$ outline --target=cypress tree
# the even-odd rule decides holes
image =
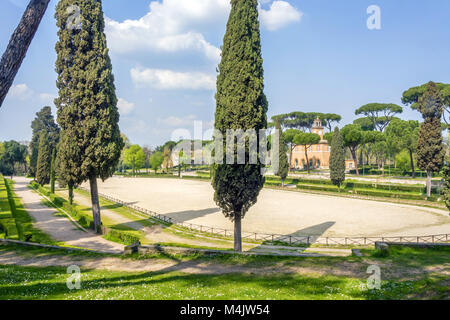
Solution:
[[[222,50],[222,58],[218,68],[215,122],[215,127],[225,138],[227,130],[245,130],[253,129],[257,131],[267,128],[267,118],[266,114],[268,106],[264,92],[263,75],[263,61],[261,55],[260,35],[257,6],[257,0],[231,0],[232,6],[224,38]],[[215,190],[214,200],[222,210],[224,215],[234,222],[234,245],[235,251],[242,252],[241,221],[250,207],[256,203],[258,195],[264,184],[264,178],[261,172],[263,164],[248,164],[248,150],[247,149],[246,164],[219,164],[214,166],[212,184]]]
[[[94,227],[97,232],[101,232],[101,220],[98,196],[97,178],[104,180],[112,176],[119,161],[124,144],[118,127],[119,115],[111,63],[106,42],[102,4],[100,0],[60,0],[57,6],[56,13],[59,40],[56,46],[57,55],[56,70],[58,74],[57,86],[59,90],[59,97],[55,100],[58,110],[58,120],[70,150],[79,152],[79,156],[74,158],[74,163],[66,166],[70,170],[80,170],[79,179],[84,181],[89,180],[91,193]],[[70,21],[67,9],[71,5],[78,5],[81,15],[81,28],[70,28],[66,23]],[[69,172],[67,175],[73,178],[76,172]],[[67,150],[66,154],[72,153]]]
[[[53,149],[51,160],[50,173],[50,177],[51,193],[54,194],[55,192],[55,177],[56,179],[55,170],[56,150],[54,149]]]
[[[424,121],[420,127],[417,148],[417,160],[419,168],[427,172],[427,197],[431,197],[431,181],[433,172],[439,172],[442,168],[444,161],[445,152],[443,144],[441,121],[443,110],[443,99],[441,94],[433,82],[429,82],[426,91],[421,97],[418,102],[419,110],[422,114]]]
[[[39,145],[38,152],[38,157],[36,173],[36,181],[41,185],[47,185],[50,181],[50,175],[51,155],[51,151],[48,138],[48,135],[46,131],[42,131],[40,135]]]
[[[35,177],[36,173],[36,169],[37,163],[40,134],[43,130],[47,131],[49,140],[50,146],[52,150],[56,148],[59,140],[60,129],[56,123],[52,114],[50,106],[44,106],[40,111],[36,113],[36,116],[31,125],[32,131],[32,139],[30,145],[31,152],[30,161],[30,165],[29,170],[31,175]]]
[[[443,172],[444,178],[444,188],[442,192],[443,198],[444,201],[448,209],[450,210],[450,162],[449,164],[450,158],[448,158],[447,161],[446,166],[445,164]]]
[[[330,171],[330,178],[333,184],[340,187],[345,180],[345,149],[344,145],[343,138],[337,126],[333,134],[331,145],[330,164],[329,163]]]
[[[277,118],[276,122],[276,126],[275,126],[279,133],[279,168],[278,170],[275,174],[281,178],[282,182],[282,186],[284,187],[284,182],[286,178],[288,175],[289,169],[289,165],[286,152],[287,150],[287,146],[284,139],[283,133],[281,127],[280,121]]]
[[[69,198],[69,204],[72,205],[73,203],[73,189],[79,185],[83,181],[80,163],[82,163],[81,157],[81,153],[75,140],[71,138],[70,130],[66,129],[61,132],[61,141],[58,147],[57,157],[56,162],[56,169],[59,181],[68,186]]]

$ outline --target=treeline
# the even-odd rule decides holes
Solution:
[[[450,84],[430,82],[421,86],[411,88],[404,92],[402,99],[403,103],[420,112],[423,118],[423,122],[401,119],[396,117],[403,112],[403,107],[394,104],[378,103],[372,103],[362,106],[356,110],[354,114],[363,116],[352,123],[332,132],[332,123],[338,124],[342,119],[339,115],[331,114],[296,112],[274,116],[271,120],[283,130],[283,139],[287,144],[292,160],[292,152],[298,146],[303,146],[305,151],[306,159],[308,159],[308,148],[320,142],[320,136],[311,132],[316,118],[320,119],[329,130],[324,137],[331,146],[330,167],[332,179],[339,185],[345,180],[345,154],[349,153],[356,165],[355,172],[358,176],[361,169],[376,167],[384,173],[386,163],[392,164],[404,173],[410,171],[413,179],[416,175],[416,167],[427,173],[427,196],[431,195],[431,179],[433,174],[444,173],[445,157],[449,150],[448,142],[444,143],[443,134],[449,127],[448,115],[450,111]],[[309,173],[309,161],[306,161]]]

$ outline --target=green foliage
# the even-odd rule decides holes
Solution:
[[[340,187],[345,180],[345,152],[343,140],[342,136],[338,128],[336,128],[333,135],[331,147],[330,160],[329,166],[330,168],[330,178],[334,185]]]
[[[363,133],[361,127],[358,125],[350,124],[352,125],[346,125],[346,126],[342,128],[341,132],[340,132],[343,138],[344,146],[351,148],[357,148],[364,141],[363,137]]]
[[[54,194],[55,192],[55,178],[56,180],[55,167],[56,153],[55,149],[53,149],[51,161],[50,172],[50,179],[51,193]]]
[[[49,183],[50,181],[51,151],[47,131],[41,131],[40,135],[38,153],[38,158],[36,170],[36,180],[39,184],[44,185]]]
[[[349,148],[352,155],[352,157],[356,164],[356,173],[359,174],[358,167],[358,163],[357,152],[358,148],[364,141],[364,135],[360,125],[351,124],[346,126],[341,130],[341,134],[343,138],[344,146]]]
[[[105,234],[105,239],[127,245],[131,245],[136,243],[139,242],[140,238],[128,232],[120,230],[111,229]]]
[[[373,127],[379,130],[379,131],[383,131],[386,127],[393,119],[395,115],[403,112],[403,108],[395,104],[375,103],[370,103],[358,108],[355,112],[356,115],[363,115],[369,119],[372,123]]]
[[[150,163],[153,170],[155,170],[155,172],[160,168],[163,162],[164,158],[164,154],[161,152],[156,152],[151,156],[150,161]]]
[[[429,172],[438,172],[442,169],[445,153],[443,146],[443,140],[440,120],[443,112],[443,100],[441,95],[435,84],[430,82],[428,85],[427,90],[418,100],[418,108],[425,120],[420,127],[417,149],[417,161],[420,169]]]
[[[104,29],[104,21],[101,1],[91,0],[60,0],[57,5],[56,14],[59,40],[56,45],[57,58],[56,69],[58,75],[57,84],[60,93],[55,101],[58,111],[58,122],[67,140],[74,141],[70,145],[70,150],[76,150],[80,155],[73,159],[80,170],[80,179],[85,180],[99,177],[105,180],[112,175],[118,163],[124,143],[121,137],[118,124],[119,116],[111,63],[109,56]],[[81,30],[68,28],[66,24],[70,13],[66,8],[76,3],[81,9]],[[66,175],[73,177],[75,172],[71,172]],[[73,169],[73,165],[66,168]]]
[[[15,164],[25,164],[27,155],[27,146],[22,145],[15,141],[8,141],[4,143],[4,151],[0,163],[0,169],[3,174],[11,174],[11,175],[15,174]]]
[[[7,187],[6,186],[4,177],[0,174],[0,237],[16,240],[19,240],[19,235],[13,214],[11,210],[8,193]]]
[[[78,145],[76,141],[70,136],[70,131],[73,129],[67,129],[61,132],[60,141],[58,145],[58,149],[57,156],[55,163],[55,170],[57,174],[58,178],[59,184],[64,186],[68,185],[69,188],[76,187],[83,182],[83,178],[82,173],[80,165],[82,162],[81,158],[82,154]]]
[[[278,130],[279,134],[279,149],[278,170],[275,174],[280,177],[283,182],[285,182],[284,181],[288,175],[289,169],[289,165],[286,152],[287,151],[287,147],[285,143],[283,133],[281,128],[281,124],[278,120],[276,123],[276,129]]]
[[[8,199],[10,206],[11,213],[14,219],[17,230],[18,240],[22,241],[49,244],[53,244],[55,243],[49,236],[33,226],[34,220],[30,217],[28,213],[23,206],[20,200],[16,195],[13,190],[13,182],[9,180],[5,180],[5,184],[8,196]]]
[[[377,128],[376,127],[371,119],[367,117],[362,117],[364,118],[359,118],[353,121],[353,124],[361,126],[361,129],[364,131],[373,131]]]
[[[56,149],[60,138],[60,130],[58,126],[55,122],[54,118],[51,111],[51,107],[45,105],[40,111],[36,113],[36,116],[31,125],[32,131],[32,139],[30,145],[31,152],[30,161],[30,165],[29,169],[32,176],[36,176],[36,170],[38,158],[38,153],[40,134],[42,131],[46,131],[48,135],[49,142],[51,150]]]
[[[295,136],[293,142],[293,144],[303,146],[305,151],[306,160],[308,173],[310,172],[310,162],[308,158],[308,150],[311,146],[319,143],[321,139],[321,138],[318,134],[301,132]]]
[[[5,152],[5,147],[3,142],[0,142],[0,161],[1,161]]]
[[[411,105],[412,110],[419,110],[420,106],[419,104],[419,100],[422,96],[427,90],[428,84],[424,84],[419,86],[413,87],[407,90],[403,93],[402,100],[403,104]],[[437,89],[440,93],[443,100],[445,111],[446,113],[450,113],[450,84],[439,83],[435,83]],[[444,114],[444,120],[448,125],[449,121]]]
[[[257,133],[261,129],[265,129],[267,125],[267,115],[268,103],[264,93],[263,74],[263,61],[261,55],[260,35],[257,5],[257,0],[240,1],[236,0],[231,0],[232,6],[222,47],[222,58],[218,68],[215,123],[215,128],[225,136],[227,131],[231,129],[240,129],[244,131],[254,129]],[[251,206],[256,203],[258,195],[264,184],[264,178],[261,174],[262,164],[221,164],[214,167],[212,184],[215,190],[214,200],[223,211],[224,215],[233,220],[237,217],[242,218]]]
[[[300,145],[304,146],[309,147],[312,145],[318,144],[320,141],[320,137],[318,134],[310,133],[302,133],[304,132],[297,134],[294,138],[294,142],[296,145]]]
[[[269,127],[274,127],[276,122],[279,121],[282,127],[287,128],[295,129],[299,129],[303,131],[311,130],[315,119],[319,118],[322,122],[328,129],[331,133],[334,123],[339,123],[342,119],[341,115],[331,113],[323,114],[325,113],[309,112],[292,112],[292,113],[277,115],[272,117],[272,121],[273,121]]]
[[[138,145],[132,145],[127,149],[125,149],[124,154],[124,162],[125,164],[133,169],[133,173],[134,175],[137,170],[140,170],[143,166],[145,162],[146,158],[146,156],[142,148]]]
[[[397,168],[403,171],[406,171],[410,170],[413,164],[411,164],[411,161],[409,153],[407,150],[403,150],[403,151],[396,155],[395,159]]]
[[[444,201],[448,209],[450,210],[450,161],[449,163],[450,159],[448,158],[447,157],[447,161],[444,167],[443,173],[444,177],[444,187],[442,192],[443,198]]]

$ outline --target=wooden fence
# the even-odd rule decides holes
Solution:
[[[293,246],[308,246],[314,244],[329,246],[349,246],[353,245],[360,246],[366,246],[373,245],[377,242],[410,243],[441,243],[450,241],[450,234],[444,234],[425,236],[404,236],[382,237],[329,237],[307,236],[284,235],[276,234],[268,234],[242,231],[242,237],[243,241],[275,243]],[[166,216],[121,200],[101,193],[98,195],[112,202],[118,203],[139,213],[167,224],[172,224],[189,230],[193,232],[205,233],[210,235],[228,238],[233,236],[234,232],[233,230],[215,227],[201,225],[183,222],[176,222],[171,218]],[[88,188],[80,187],[80,189],[85,191],[90,192]]]

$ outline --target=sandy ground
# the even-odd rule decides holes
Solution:
[[[104,239],[102,237],[90,232],[85,232],[78,229],[66,218],[55,216],[56,210],[48,207],[41,204],[42,199],[40,195],[32,191],[27,187],[30,180],[22,177],[15,177],[14,189],[16,194],[22,201],[25,208],[35,221],[34,226],[47,234],[56,241],[63,242],[68,245],[94,250],[98,250],[116,253],[123,252],[124,246]]]
[[[450,233],[450,218],[447,212],[442,210],[364,200],[267,189],[263,189],[256,205],[249,210],[243,222],[243,230],[251,232],[299,235],[308,235],[337,237],[342,236],[419,236]],[[115,177],[103,182],[99,181],[99,192],[173,218],[176,222],[185,222],[232,229],[232,223],[224,217],[213,200],[214,191],[209,182],[172,179],[121,178]],[[89,188],[89,184],[83,186]]]

